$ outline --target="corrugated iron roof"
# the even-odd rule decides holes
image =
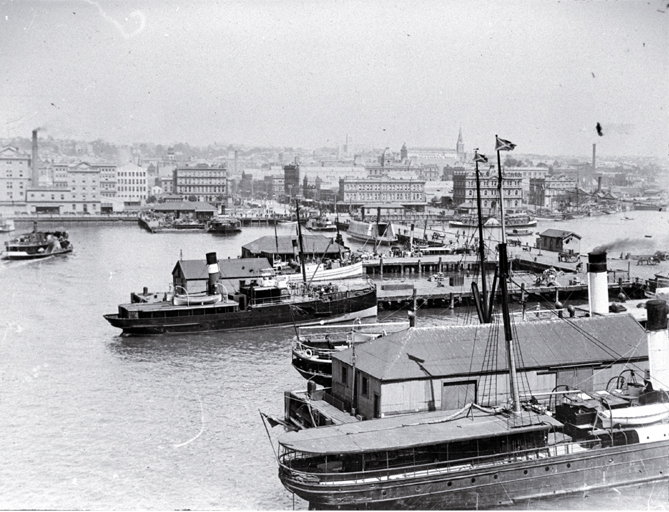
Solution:
[[[293,254],[293,245],[292,241],[297,239],[297,235],[286,235],[277,237],[268,235],[259,238],[241,247],[254,254],[276,254],[278,244],[278,254]],[[303,235],[304,252],[308,254],[312,254],[322,255],[327,248],[328,253],[338,253],[345,249],[332,240],[335,237],[327,237],[319,235]]]
[[[355,348],[355,368],[379,380],[386,381],[418,379],[428,377],[465,375],[483,370],[483,364],[496,371],[504,371],[507,367],[507,358],[504,346],[504,333],[502,324],[477,324],[461,326],[419,327],[396,333],[364,343]],[[590,364],[594,361],[612,362],[622,358],[646,357],[646,331],[629,314],[612,316],[575,319],[526,321],[516,324],[514,337],[521,349],[522,361],[517,361],[518,368],[542,368]],[[333,358],[352,366],[352,349],[333,354]],[[486,351],[489,339],[493,339],[497,348],[496,358]]]
[[[582,237],[574,232],[556,229],[548,229],[539,234],[539,236],[555,238],[565,238],[571,236],[581,239]]]
[[[213,212],[217,212],[217,207],[213,206],[209,203],[188,201],[182,201],[180,202],[167,202],[153,206],[152,209],[157,212],[169,212],[180,211],[193,212],[198,211]]]
[[[545,430],[561,424],[548,416],[525,412],[523,414],[531,425],[511,428],[505,415],[491,415],[472,409],[467,417],[448,419],[455,411],[441,411],[399,416],[289,432],[281,436],[278,442],[286,448],[313,454],[336,454],[374,452],[405,449],[450,441],[485,438],[506,433],[515,435],[530,431]]]
[[[260,270],[272,267],[267,258],[239,258],[235,259],[230,259],[218,260],[220,274],[222,279],[242,279],[259,275]],[[207,280],[209,275],[206,260],[179,260],[172,271],[173,276],[180,266],[185,279],[189,281],[196,280]]]

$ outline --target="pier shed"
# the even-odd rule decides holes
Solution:
[[[262,237],[242,246],[242,258],[259,258],[263,257],[272,262],[277,255],[284,262],[294,259],[299,252],[299,243],[297,235],[272,236],[268,235]],[[314,259],[321,258],[338,259],[341,253],[348,250],[344,247],[336,243],[332,237],[327,237],[319,235],[302,235],[305,257]]]
[[[478,325],[420,327],[390,334],[332,355],[332,383],[330,403],[340,403],[345,411],[355,409],[356,415],[369,419],[413,412],[459,409],[469,403],[504,403],[509,398],[506,353],[502,347],[504,338],[503,325],[499,323]],[[559,320],[540,320],[517,323],[515,327],[522,356],[518,368],[519,381],[529,383],[529,389],[521,389],[522,396],[530,392],[541,399],[547,397],[558,385],[586,391],[605,387],[610,378],[617,377],[630,361],[638,364],[641,374],[648,364],[645,330],[628,314],[601,317],[572,319],[568,322]],[[624,364],[618,361],[616,354],[630,355]],[[500,344],[499,350],[491,350],[491,344]],[[592,340],[605,340],[605,345]]]
[[[218,213],[217,207],[208,203],[191,201],[182,201],[180,202],[168,202],[157,204],[151,207],[151,210],[156,213],[171,215],[175,218],[184,218],[188,217],[200,220],[208,220]]]
[[[548,229],[539,234],[538,242],[537,242],[539,250],[544,250],[563,253],[580,254],[580,244],[581,236],[573,232],[556,229]]]

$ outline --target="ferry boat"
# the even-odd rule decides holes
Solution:
[[[429,410],[417,413],[387,415],[364,420],[368,407],[329,420],[332,424],[308,429],[292,423],[292,430],[279,437],[279,477],[286,488],[309,502],[310,508],[427,509],[487,508],[569,493],[669,479],[669,374],[665,352],[669,339],[667,328],[667,303],[661,300],[647,301],[648,320],[645,330],[629,316],[614,316],[615,321],[602,317],[580,319],[578,328],[587,334],[589,324],[597,325],[598,332],[621,331],[630,336],[627,344],[636,346],[642,337],[646,337],[649,374],[643,383],[633,382],[634,370],[644,375],[639,363],[628,360],[629,354],[621,354],[619,363],[629,368],[611,377],[605,389],[595,390],[558,388],[542,395],[528,393],[521,397],[517,381],[503,392],[511,402],[496,406],[476,400],[477,392],[473,392],[471,401],[458,410]],[[381,391],[370,383],[364,361],[350,351],[342,352],[335,379],[342,379],[341,368],[357,368],[357,383],[370,398]],[[432,367],[418,344],[405,355],[429,375]],[[454,388],[477,380],[464,374],[451,377]],[[554,330],[544,320],[541,330],[528,324],[521,330],[525,334]],[[392,356],[392,351],[377,349],[377,357]],[[509,364],[509,377],[515,373],[514,356]],[[399,339],[389,339],[385,346],[396,346]],[[409,385],[397,382],[398,393]],[[501,326],[491,325],[491,330],[504,332]],[[319,396],[312,386],[312,400]],[[599,266],[598,260],[591,260],[590,266]],[[588,358],[585,352],[574,360]],[[441,395],[442,406],[448,395]],[[615,343],[622,348],[624,340]],[[482,339],[490,338],[484,331]]]
[[[241,226],[241,221],[235,217],[225,216],[216,216],[207,223],[205,227],[206,231],[210,233],[217,233],[224,234],[237,233],[242,231]]]
[[[334,221],[328,219],[324,217],[317,218],[311,218],[307,219],[305,227],[311,231],[324,232],[333,232],[337,231],[337,226]]]
[[[380,244],[389,245],[397,242],[397,238],[392,224],[388,222],[369,222],[350,220],[347,231],[347,235],[354,240],[371,243],[376,245]]]
[[[208,253],[206,263],[193,264],[193,278],[184,275],[183,266],[178,263],[173,272],[173,291],[162,293],[131,293],[131,303],[119,304],[117,313],[103,316],[113,326],[122,329],[124,334],[137,335],[212,331],[238,329],[260,328],[272,326],[313,324],[340,322],[377,316],[376,286],[368,280],[336,281],[311,285],[302,282],[294,283],[282,276],[278,276],[271,268],[263,269],[257,277],[240,280],[238,293],[229,293],[222,281],[216,253]],[[190,289],[208,273],[207,290],[194,293]]]
[[[528,213],[505,214],[505,228],[522,228],[533,227],[537,225],[537,221],[536,218]],[[474,228],[478,227],[478,217],[475,215],[468,215],[449,221],[449,226],[454,227]],[[498,217],[489,217],[484,219],[483,224],[488,227],[495,226],[502,226]]]
[[[35,222],[33,232],[21,234],[17,237],[5,242],[5,250],[2,254],[2,259],[9,260],[20,260],[41,259],[70,253],[74,251],[74,246],[69,240],[67,231],[63,228],[38,231],[37,226]]]

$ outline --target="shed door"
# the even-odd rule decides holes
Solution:
[[[452,410],[459,409],[468,403],[476,401],[476,382],[473,381],[466,382],[444,383],[442,388],[441,401],[441,410]]]

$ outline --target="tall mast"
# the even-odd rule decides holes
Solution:
[[[302,236],[300,219],[299,208],[299,201],[297,198],[295,199],[296,205],[297,224],[298,238],[300,251],[299,255],[300,263],[301,268],[303,277],[303,281],[306,287],[307,282],[305,265],[304,258],[304,248]]]
[[[475,149],[475,158],[474,156],[476,177],[477,199],[478,227],[479,235],[479,252],[481,269],[482,287],[481,315],[483,323],[490,323],[490,315],[488,311],[487,298],[488,300],[485,264],[485,247],[483,233],[483,222],[481,201],[480,178],[479,169],[478,165],[480,160],[484,160],[485,156],[477,154],[477,149]]]
[[[509,275],[504,214],[503,180],[500,151],[512,151],[515,145],[506,140],[500,139],[496,136],[496,146],[498,169],[498,185],[502,234],[499,246],[499,262],[500,286],[502,297],[502,308],[504,329],[509,370],[510,388],[510,392],[513,403],[513,412],[517,414],[521,413],[516,367],[514,342],[511,327],[508,299],[507,279]]]

